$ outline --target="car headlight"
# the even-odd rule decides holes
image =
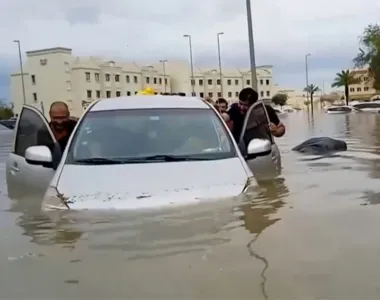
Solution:
[[[49,186],[45,194],[44,198],[42,202],[41,210],[45,211],[58,210],[69,210],[70,208],[68,204],[68,198],[64,195],[60,193],[59,192],[55,187]]]

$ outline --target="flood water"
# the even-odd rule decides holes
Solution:
[[[228,201],[144,214],[79,212],[53,223],[50,219],[7,199],[4,172],[4,162],[12,142],[12,131],[0,131],[0,299],[380,299],[380,204],[380,125],[380,116],[374,114],[332,115],[316,114],[313,121],[306,113],[294,113],[282,118],[287,127],[287,136],[277,140],[282,153],[283,173],[277,180],[263,184],[249,201],[237,203]],[[290,151],[293,146],[311,136],[327,136],[344,139],[348,144],[349,151],[330,158],[306,157]]]

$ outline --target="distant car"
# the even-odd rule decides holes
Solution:
[[[358,103],[351,106],[361,112],[368,112],[379,113],[380,111],[380,102],[375,101],[371,102],[366,102]]]
[[[347,114],[357,112],[358,110],[352,107],[348,106],[331,106],[327,108],[326,108],[325,112],[328,114]]]
[[[24,106],[16,125],[14,145],[6,165],[6,178],[9,197],[17,199],[41,199],[43,210],[64,209],[138,209],[201,202],[205,199],[215,199],[236,196],[244,192],[248,183],[256,185],[251,168],[256,171],[269,169],[267,162],[272,162],[272,143],[268,139],[258,138],[252,139],[246,148],[241,151],[218,112],[210,105],[195,97],[169,96],[136,96],[113,98],[96,101],[89,105],[84,115],[80,119],[69,141],[65,151],[61,154],[46,119],[35,107]],[[46,141],[37,145],[37,132],[45,132]]]

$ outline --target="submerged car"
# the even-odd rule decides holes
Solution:
[[[379,113],[380,111],[380,103],[375,101],[371,102],[363,102],[352,105],[352,107],[356,109],[361,112]]]
[[[249,120],[245,123],[248,135],[243,135],[239,145],[235,142],[229,130],[219,114],[211,105],[195,97],[169,96],[134,96],[113,98],[95,101],[89,105],[77,124],[69,140],[65,151],[61,153],[46,119],[36,108],[25,105],[16,124],[13,150],[6,163],[6,178],[9,197],[17,199],[40,199],[43,210],[65,209],[139,209],[201,202],[207,199],[212,199],[236,196],[246,191],[248,181],[254,185],[255,181],[251,170],[267,169],[267,161],[272,162],[272,141],[261,135],[254,137],[254,128]],[[41,135],[43,131],[46,140],[37,142],[37,134]]]
[[[348,114],[358,112],[358,109],[349,106],[345,106],[343,105],[341,106],[331,106],[327,108],[326,108],[325,112],[328,114]]]

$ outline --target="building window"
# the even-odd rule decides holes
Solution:
[[[250,80],[248,78],[246,81],[246,85],[250,85]]]
[[[212,85],[212,80],[210,79],[208,79],[208,85]]]
[[[38,93],[33,93],[33,98],[34,102],[37,102],[38,101],[37,94]]]
[[[149,84],[150,82],[150,78],[148,77],[146,77],[146,84]]]
[[[116,91],[116,97],[120,97],[121,96],[121,92],[120,91]]]
[[[153,84],[157,84],[157,78],[155,76],[153,79]]]
[[[236,79],[235,81],[235,85],[239,85],[239,80]]]
[[[232,92],[228,92],[228,97],[231,98],[232,96]]]
[[[126,75],[126,83],[130,83],[130,76],[128,75]]]
[[[95,73],[95,81],[98,82],[100,81],[100,78],[99,73]]]
[[[70,81],[66,81],[66,90],[69,91],[71,90],[71,82]]]
[[[221,92],[218,92],[217,95],[218,98],[222,97],[222,96]]]
[[[369,81],[368,80],[368,77],[364,77],[363,80],[365,82]]]
[[[210,93],[209,91],[208,96],[212,98],[213,97],[213,93],[211,91]]]
[[[33,85],[37,84],[36,83],[36,76],[35,75],[31,75],[32,86]]]
[[[221,83],[220,79],[217,79],[217,85],[221,85]]]
[[[120,75],[116,74],[118,75],[115,75],[115,82],[120,82]]]
[[[131,96],[131,92],[129,91],[127,91],[126,94],[127,96]]]
[[[260,85],[263,85],[263,81],[264,80],[260,79]]]
[[[90,82],[91,78],[90,76],[90,72],[85,72],[85,78],[87,82]]]
[[[235,92],[235,97],[238,97],[239,96],[239,92]]]
[[[193,79],[191,79],[191,86],[195,86],[195,80]]]
[[[266,85],[269,85],[270,84],[269,79],[266,79]]]
[[[264,92],[262,91],[260,91],[260,97],[264,97]]]
[[[196,95],[196,93],[195,92],[190,93],[193,94],[191,95],[195,97]]]
[[[199,79],[199,80],[198,83],[199,81],[199,86],[203,86],[203,79]]]
[[[169,84],[168,83],[168,82],[167,78],[164,79],[165,85]]]
[[[231,85],[232,83],[230,79],[227,80],[227,85]]]
[[[369,87],[364,87],[364,91],[369,91]]]
[[[46,58],[44,59],[40,59],[40,65],[43,66],[47,65],[47,59]]]
[[[361,92],[361,88],[359,86],[357,89],[357,92]]]
[[[162,78],[159,78],[159,84],[162,85]]]
[[[111,98],[111,91],[106,91],[106,96],[107,98]]]
[[[134,83],[136,83],[137,85],[138,81],[138,77],[136,76],[134,76]]]
[[[105,74],[105,80],[106,82],[110,82],[110,74]]]
[[[99,98],[101,97],[101,94],[100,90],[97,90],[96,93],[96,97]]]
[[[204,93],[202,92],[200,92],[200,97],[203,98],[204,98]]]
[[[67,62],[64,63],[65,69],[65,71],[68,72],[70,71],[69,63]]]
[[[356,90],[354,88],[350,88],[350,92],[354,92]]]
[[[135,95],[139,92],[135,91]]]
[[[269,97],[270,97],[270,91],[266,91],[266,96]]]
[[[92,98],[92,91],[91,90],[87,90],[87,98],[90,99]]]

